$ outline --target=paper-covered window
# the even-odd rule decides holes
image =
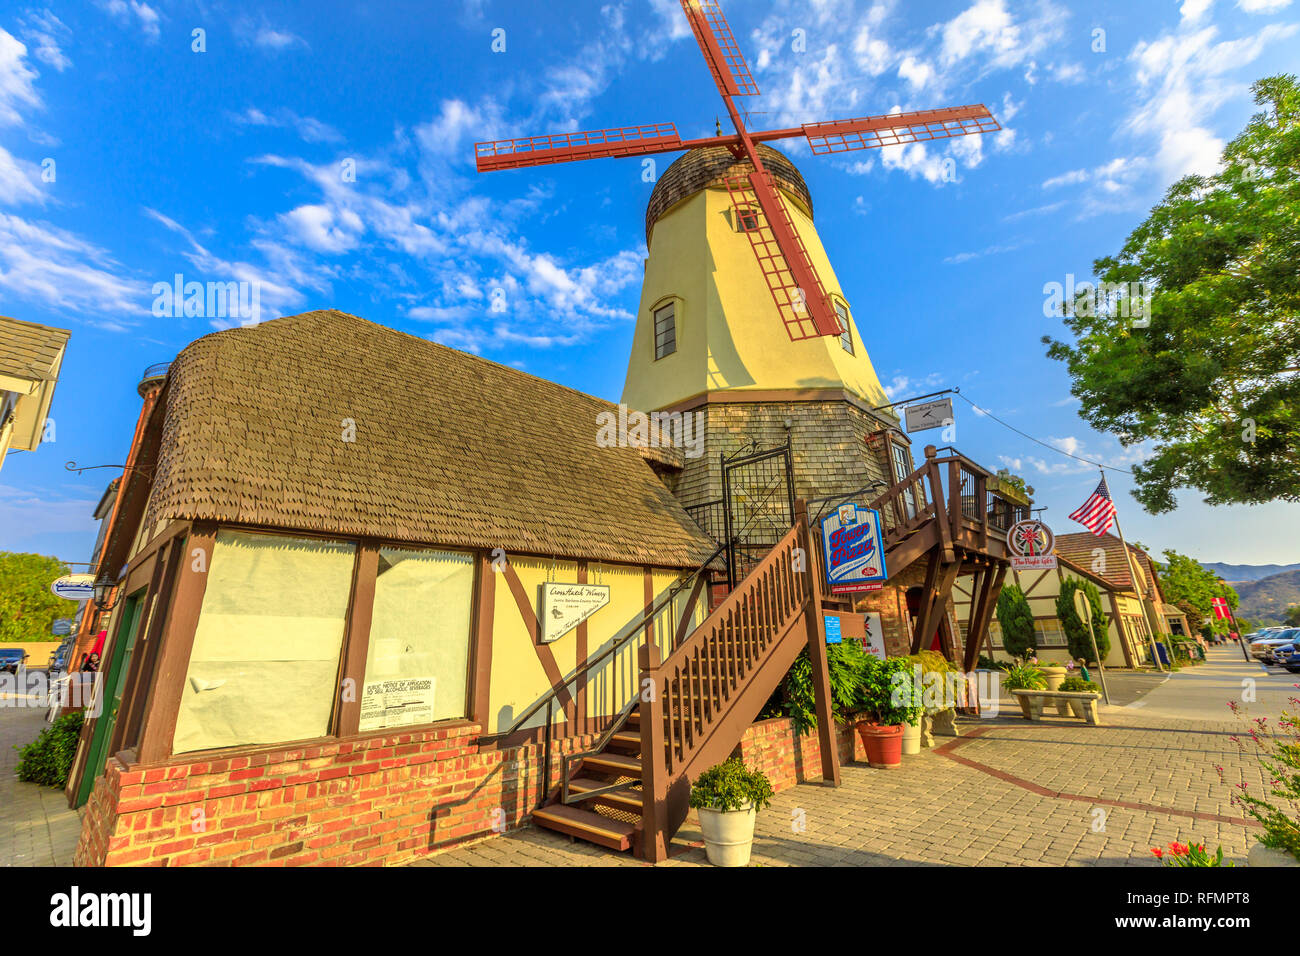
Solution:
[[[354,567],[354,545],[347,543],[228,531],[218,532],[208,564],[205,592],[178,715],[173,749],[175,753],[243,745],[280,743],[329,735]]]
[[[380,550],[359,727],[363,732],[465,717],[474,572],[472,556],[465,553],[384,548]]]

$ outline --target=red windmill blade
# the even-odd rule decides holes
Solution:
[[[476,164],[480,172],[597,158],[655,154],[707,147],[724,147],[753,166],[752,174],[730,176],[724,181],[732,199],[737,222],[747,234],[760,269],[791,340],[839,334],[844,331],[831,300],[809,256],[782,195],[758,155],[757,144],[781,139],[804,137],[815,155],[831,154],[997,131],[1001,127],[983,104],[807,124],[799,127],[749,133],[732,98],[759,94],[746,61],[716,0],[679,0],[737,133],[683,142],[672,123],[476,143]]]

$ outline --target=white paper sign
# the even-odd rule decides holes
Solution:
[[[571,631],[610,601],[610,587],[606,585],[549,582],[541,585],[539,605],[540,639],[542,643],[553,642]]]
[[[865,614],[865,623],[866,633],[865,648],[868,653],[882,660],[886,659],[886,653],[881,615],[873,612]]]
[[[374,681],[365,684],[361,705],[358,730],[365,731],[433,722],[435,691],[436,682],[434,676]]]
[[[909,433],[948,426],[954,422],[952,398],[946,398],[905,407],[906,428]]]

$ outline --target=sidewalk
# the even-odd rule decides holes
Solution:
[[[13,745],[27,745],[47,726],[44,720],[45,708],[0,706],[0,866],[71,866],[80,830],[80,816],[68,808],[63,791],[18,781],[14,771],[19,757]]]

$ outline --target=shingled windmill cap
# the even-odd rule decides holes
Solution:
[[[693,149],[679,157],[667,168],[654,187],[647,206],[645,229],[648,246],[654,225],[665,213],[679,202],[707,188],[724,188],[724,178],[748,174],[754,169],[748,159],[736,158],[728,148],[719,146]],[[767,170],[782,190],[795,197],[805,206],[808,217],[812,219],[813,209],[811,195],[800,172],[789,158],[776,149],[760,143],[757,148]]]

